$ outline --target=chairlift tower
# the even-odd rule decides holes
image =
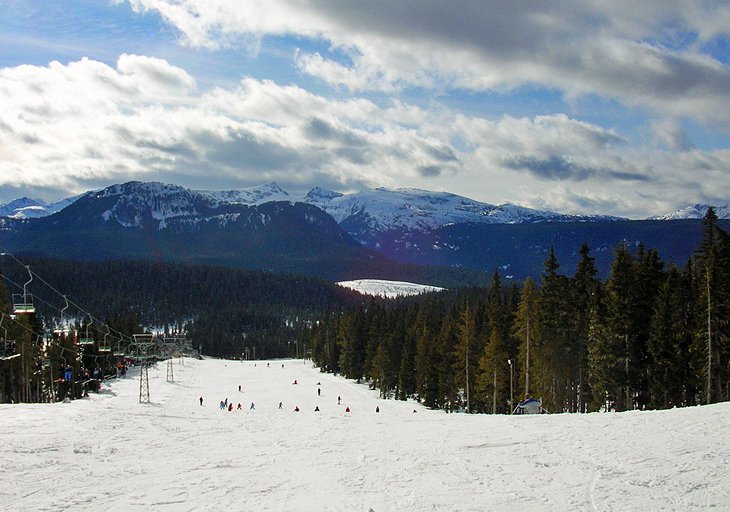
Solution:
[[[173,363],[173,362],[172,358],[168,358],[167,363],[167,373],[166,378],[167,382],[174,382]]]
[[[167,362],[166,367],[167,371],[166,378],[167,382],[174,382],[173,359],[176,355],[180,354],[180,338],[174,337],[168,337],[163,340],[164,342],[162,348],[162,355],[167,358]]]
[[[149,381],[148,370],[148,362],[151,356],[152,348],[155,344],[153,334],[134,334],[134,344],[141,362],[140,377],[139,403],[150,403]]]

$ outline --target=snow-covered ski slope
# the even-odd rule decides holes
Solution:
[[[429,410],[411,402],[382,400],[365,386],[320,372],[300,360],[247,362],[187,359],[174,364],[174,383],[166,382],[166,363],[150,369],[150,404],[139,404],[139,373],[106,384],[101,393],[66,404],[0,405],[0,510],[5,511],[419,511],[577,511],[730,510],[730,403],[669,411],[582,415],[500,416],[452,414]],[[232,412],[219,410],[219,401],[226,398],[235,404]]]

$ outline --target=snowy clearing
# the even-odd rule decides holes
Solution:
[[[636,511],[659,510],[728,510],[730,506],[730,403],[668,411],[578,415],[502,416],[451,414],[428,410],[415,403],[378,399],[377,391],[325,373],[300,360],[246,362],[184,359],[174,361],[174,382],[166,382],[166,362],[149,369],[151,404],[139,404],[138,368],[123,379],[107,381],[100,393],[72,403],[0,405],[0,456],[3,484],[0,488],[0,511],[318,511],[527,510]],[[219,402],[226,398],[235,405],[232,412],[219,410]]]
[[[348,288],[366,295],[381,296],[387,298],[394,298],[400,296],[418,295],[424,293],[434,291],[440,291],[444,288],[407,282],[372,279],[358,279],[360,280],[344,281],[336,283],[343,287]]]

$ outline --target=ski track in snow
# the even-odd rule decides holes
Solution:
[[[149,369],[151,404],[140,404],[138,370],[133,369],[126,378],[106,382],[101,393],[71,403],[0,405],[0,462],[3,483],[0,487],[0,511],[298,511],[397,511],[574,510],[579,511],[730,510],[730,447],[730,403],[668,411],[581,415],[503,416],[451,414],[429,410],[416,403],[379,399],[377,391],[319,370],[299,360],[248,362],[186,359],[174,361],[174,382],[166,382],[166,362]],[[219,410],[219,401],[227,398],[235,404],[233,412]]]

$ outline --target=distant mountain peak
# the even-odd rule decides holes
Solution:
[[[38,218],[47,216],[55,213],[76,200],[79,196],[65,199],[52,203],[48,204],[38,199],[33,199],[26,197],[16,199],[4,205],[0,205],[0,217],[6,217],[18,219]]]
[[[314,204],[318,202],[325,201],[329,201],[335,198],[343,196],[344,194],[317,186],[311,189],[305,196],[303,200],[306,203]]]
[[[287,192],[280,187],[278,183],[272,181],[259,186],[238,189],[214,191],[216,190],[201,190],[199,192],[213,198],[218,201],[225,203],[252,205],[258,205],[272,201],[291,201],[291,198]]]
[[[730,219],[730,203],[723,204],[725,205],[716,206],[705,204],[698,204],[690,205],[679,210],[659,216],[650,217],[649,220],[669,220],[692,219],[702,219],[705,215],[710,207],[714,208],[716,214],[719,219]]]

